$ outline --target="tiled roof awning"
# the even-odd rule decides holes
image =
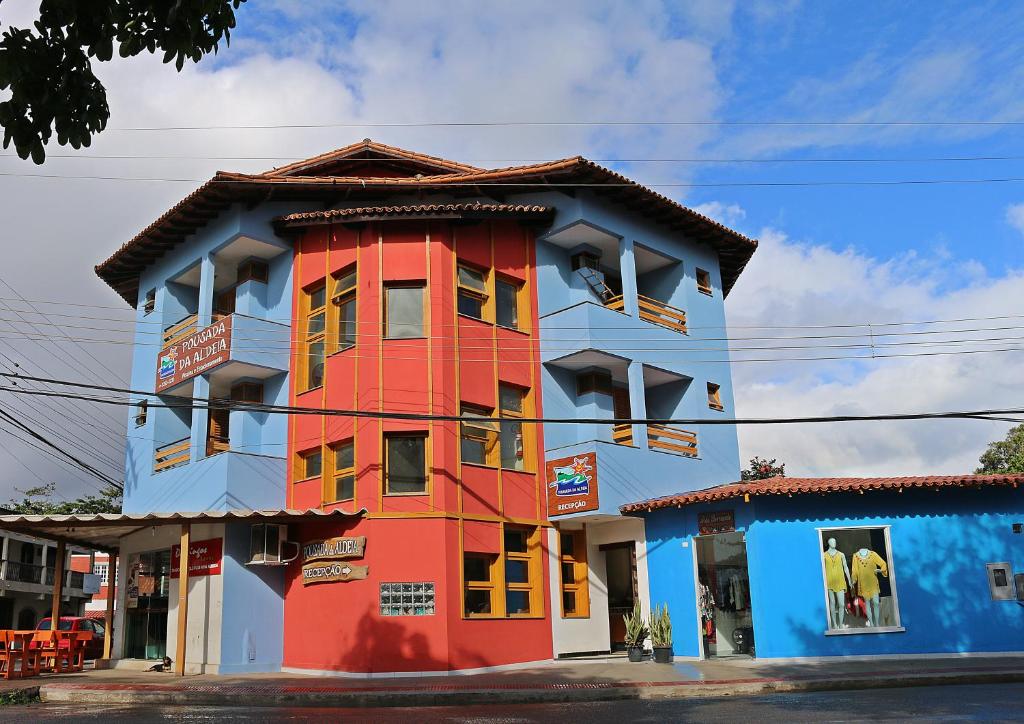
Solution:
[[[897,490],[917,488],[938,488],[1024,485],[1024,474],[991,475],[964,475],[863,478],[805,478],[775,477],[762,480],[734,483],[631,503],[619,507],[622,513],[648,512],[659,509],[752,496],[815,494],[845,492],[860,492],[872,490]]]
[[[297,227],[338,222],[349,223],[384,220],[425,219],[514,218],[532,220],[550,220],[556,210],[552,207],[539,205],[501,203],[450,203],[446,204],[425,204],[359,207],[295,213],[276,218],[275,225],[279,230]]]
[[[152,527],[187,524],[244,522],[261,523],[283,523],[336,518],[340,519],[362,517],[364,510],[351,513],[339,510],[335,511],[282,509],[278,510],[239,510],[171,513],[125,514],[43,515],[0,515],[0,530],[24,533],[40,538],[81,546],[85,548],[115,553],[119,550],[121,537]]]

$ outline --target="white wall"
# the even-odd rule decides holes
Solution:
[[[600,546],[606,544],[634,541],[636,545],[638,590],[644,616],[649,614],[650,605],[644,520],[637,518],[623,517],[605,522],[586,524],[590,610],[589,618],[561,618],[561,604],[558,527],[549,530],[550,579],[552,607],[553,647],[554,655],[610,650],[610,635],[605,560],[605,555]]]
[[[223,587],[223,575],[189,576],[188,613],[186,651],[186,673],[217,673],[220,657]],[[117,594],[120,600],[115,613],[115,631],[112,658],[123,658],[126,608],[123,604],[123,592],[127,590],[128,560],[133,553],[169,549],[180,542],[180,525],[165,525],[135,533],[122,539],[121,554],[118,559],[117,582]],[[170,580],[167,632],[167,655],[177,661],[177,613],[180,578]],[[191,542],[224,537],[224,524],[192,525],[190,536]]]

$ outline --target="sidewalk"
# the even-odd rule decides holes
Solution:
[[[526,669],[466,675],[369,679],[268,674],[241,676],[197,675],[177,678],[170,674],[108,670],[41,678],[37,681],[2,681],[0,693],[37,686],[43,701],[54,702],[274,706],[328,706],[351,707],[499,704],[749,695],[766,693],[1024,681],[1024,657],[988,657],[794,663],[762,662],[743,659],[661,665],[648,661],[634,665],[619,657],[600,657],[595,659],[551,662]]]

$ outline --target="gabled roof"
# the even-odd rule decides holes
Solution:
[[[280,232],[285,229],[337,222],[362,222],[389,219],[423,218],[438,219],[509,218],[548,220],[555,214],[555,207],[527,204],[493,203],[444,203],[359,207],[293,213],[275,219],[275,226]]]
[[[620,507],[622,513],[646,512],[669,507],[681,507],[686,505],[753,496],[810,494],[815,493],[860,492],[875,490],[899,490],[917,488],[937,488],[999,486],[1017,487],[1024,484],[1024,474],[1002,474],[978,475],[961,475],[884,477],[866,478],[797,478],[777,476],[767,479],[733,483],[626,504]]]
[[[137,303],[139,275],[150,264],[189,237],[232,204],[288,200],[316,201],[319,206],[357,205],[361,199],[376,207],[384,197],[441,193],[448,197],[498,197],[541,189],[571,193],[584,189],[697,241],[707,243],[718,252],[724,294],[728,294],[757,247],[757,242],[667,197],[580,156],[535,164],[485,170],[366,141],[325,155],[260,174],[220,172],[147,227],[96,268],[96,273],[133,306]],[[392,158],[447,167],[429,175],[400,176],[316,175],[334,163],[363,153],[386,154]]]
[[[468,173],[483,170],[472,166],[375,142],[368,138],[360,142],[323,154],[276,168],[263,174],[267,176],[277,176],[364,175],[350,172],[374,163],[405,172],[410,176],[417,174],[434,175],[441,173]]]

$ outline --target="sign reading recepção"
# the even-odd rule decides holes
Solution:
[[[302,545],[302,581],[304,585],[332,582],[338,582],[367,579],[369,566],[346,563],[348,559],[362,558],[365,552],[366,536],[358,537],[338,537],[308,542]]]
[[[232,316],[227,316],[165,348],[159,353],[155,391],[159,393],[199,374],[205,373],[229,360],[231,343]]]
[[[599,508],[596,452],[589,452],[551,461],[546,464],[546,479],[549,517],[596,510]]]

